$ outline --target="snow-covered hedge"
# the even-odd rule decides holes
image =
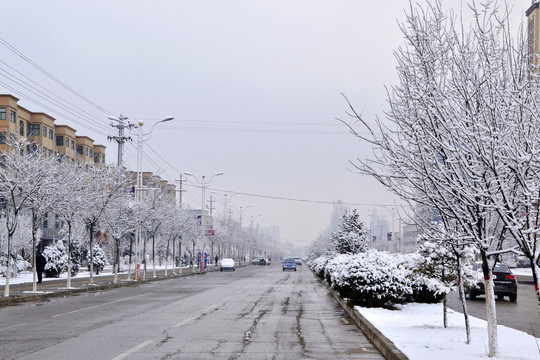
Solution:
[[[382,251],[370,250],[365,252],[356,254],[343,254],[330,257],[323,256],[310,261],[309,265],[319,277],[326,279],[333,288],[344,298],[348,298],[354,304],[369,307],[391,307],[395,304],[406,302],[437,302],[441,300],[443,295],[450,290],[439,281],[417,271],[420,256],[413,254],[392,254]]]
[[[65,248],[61,241],[59,241],[55,244],[49,245],[45,247],[43,251],[43,255],[47,261],[45,268],[45,277],[58,277],[62,272],[67,270],[67,265],[68,257],[66,253]]]

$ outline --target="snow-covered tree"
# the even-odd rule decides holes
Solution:
[[[48,176],[47,172],[42,170],[39,163],[40,159],[35,153],[27,152],[30,143],[23,139],[10,144],[8,149],[0,154],[1,159],[0,178],[0,192],[1,206],[4,210],[4,218],[7,231],[7,274],[11,273],[10,269],[12,260],[12,240],[18,225],[19,216],[32,197],[34,193],[38,192],[45,182]],[[4,294],[5,297],[9,297],[10,287],[9,275],[6,279]],[[33,256],[35,253],[35,249],[33,249]]]
[[[479,251],[485,283],[487,308],[489,355],[496,356],[498,347],[492,270],[500,253],[517,250],[503,241],[507,234],[515,238],[523,251],[536,260],[540,254],[536,210],[539,191],[539,165],[540,113],[537,100],[540,96],[538,74],[527,63],[527,48],[523,35],[515,42],[510,35],[507,12],[499,13],[493,3],[479,8],[469,5],[475,20],[470,26],[457,23],[453,14],[442,11],[441,1],[435,0],[425,6],[413,5],[402,28],[407,44],[396,52],[398,74],[400,83],[389,90],[390,111],[386,114],[387,124],[378,119],[373,127],[349,103],[352,115],[363,130],[357,130],[350,124],[351,131],[360,138],[373,144],[377,156],[370,160],[360,159],[355,164],[361,173],[372,175],[383,184],[416,207],[420,204],[431,209],[460,240],[474,244]]]
[[[120,267],[121,240],[136,230],[137,225],[137,221],[134,215],[134,205],[130,194],[126,193],[122,193],[117,196],[110,204],[107,208],[101,222],[103,228],[113,239],[115,244],[114,275],[113,283],[117,283],[119,267]]]
[[[106,257],[105,252],[102,248],[97,245],[93,245],[91,254],[92,253],[91,257],[93,260],[93,262],[88,264],[88,270],[93,272],[94,270],[95,274],[99,274],[108,264]]]
[[[80,221],[80,213],[86,206],[86,200],[83,184],[85,177],[85,169],[84,164],[78,162],[62,161],[57,168],[58,175],[64,179],[62,186],[56,189],[59,200],[54,207],[55,213],[59,215],[63,221],[66,231],[65,239],[68,250],[68,259],[67,288],[71,288],[71,275],[78,273],[81,255],[80,250],[80,244],[78,241],[74,244],[73,236],[77,221]]]
[[[84,173],[81,190],[85,197],[85,206],[81,212],[81,216],[88,229],[89,233],[88,244],[89,249],[93,249],[94,232],[96,231],[108,207],[118,197],[122,196],[129,182],[122,170],[115,168],[108,168],[104,170],[90,166]],[[93,251],[90,251],[90,283],[93,284],[93,268],[94,264]]]
[[[362,221],[360,220],[359,215],[356,209],[353,209],[345,212],[340,221],[337,232],[331,234],[331,241],[335,251],[339,254],[352,254],[366,251],[369,247],[369,233]]]

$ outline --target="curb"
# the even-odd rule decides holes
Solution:
[[[308,266],[318,281],[322,283],[334,297],[352,319],[362,332],[375,347],[383,356],[387,360],[409,360],[409,358],[398,349],[392,341],[383,334],[361,314],[356,310],[355,310],[353,305],[345,300],[323,280],[316,276],[312,269]]]

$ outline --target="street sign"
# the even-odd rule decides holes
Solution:
[[[205,230],[205,236],[213,236],[215,234],[213,229],[208,229],[210,230]]]

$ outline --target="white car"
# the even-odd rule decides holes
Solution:
[[[220,271],[228,270],[235,271],[235,263],[233,259],[231,258],[225,258],[221,260],[220,265]]]

